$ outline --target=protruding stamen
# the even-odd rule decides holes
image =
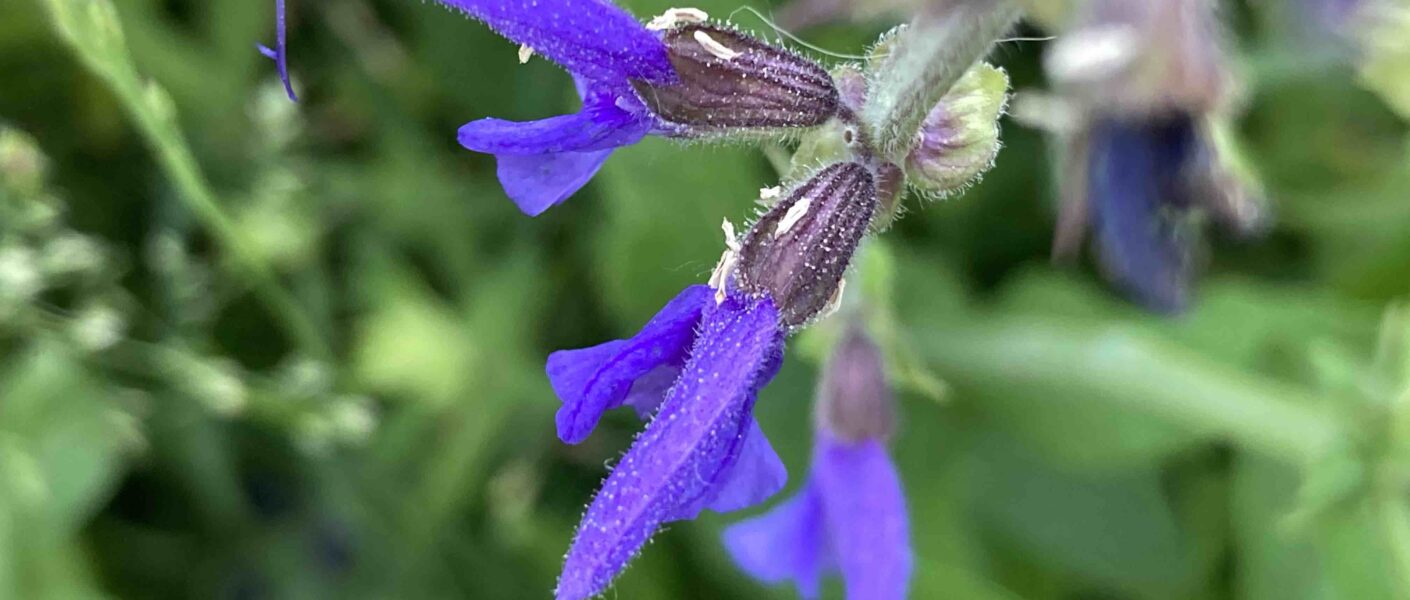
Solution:
[[[662,14],[653,18],[646,26],[648,30],[659,31],[669,29],[681,24],[692,24],[705,22],[709,17],[705,11],[697,8],[689,7],[685,8],[670,8]]]
[[[739,56],[741,53],[730,48],[717,41],[706,32],[702,30],[698,30],[694,32],[693,37],[702,47],[715,56],[724,60],[731,60]]]

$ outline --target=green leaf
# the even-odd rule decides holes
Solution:
[[[1320,559],[1312,537],[1306,529],[1298,530],[1286,526],[1286,517],[1297,495],[1300,477],[1294,467],[1269,458],[1243,454],[1235,459],[1232,470],[1231,515],[1230,521],[1234,531],[1235,588],[1237,597],[1249,600],[1333,600],[1323,582],[1324,574],[1320,568]]]
[[[0,499],[0,583],[12,584],[2,589],[16,593],[17,598],[97,597],[96,585],[78,548],[77,536],[114,489],[123,469],[120,412],[102,403],[103,389],[60,347],[41,341],[18,355],[18,360],[6,368],[0,393]]]
[[[1050,468],[1042,459],[1021,449],[1003,435],[987,438],[974,455],[975,485],[976,511],[1005,539],[1043,565],[1077,576],[1077,581],[1095,583],[1140,597],[1192,597],[1206,575],[1190,541],[1164,494],[1161,472],[1151,468],[1095,476]]]
[[[1361,15],[1365,17],[1357,34],[1362,42],[1364,54],[1359,73],[1362,84],[1382,97],[1392,109],[1406,119],[1410,119],[1410,47],[1403,42],[1410,33],[1410,7],[1397,0],[1368,0],[1363,3]]]
[[[596,231],[594,272],[600,283],[599,293],[612,313],[624,327],[637,328],[687,285],[705,282],[725,247],[719,223],[728,218],[741,234],[761,187],[773,186],[775,179],[756,152],[740,148],[687,146],[662,139],[650,139],[615,152],[595,179],[604,216]]]

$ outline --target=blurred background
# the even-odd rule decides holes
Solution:
[[[324,0],[290,3],[290,60],[301,103],[287,102],[273,66],[253,46],[273,42],[273,3],[248,0],[5,0],[0,18],[0,598],[541,598],[549,596],[574,527],[593,491],[640,426],[632,414],[613,414],[584,445],[564,446],[554,435],[556,400],[541,370],[547,352],[628,336],[683,286],[705,280],[722,250],[718,222],[750,218],[757,192],[778,178],[758,148],[650,140],[618,152],[582,194],[537,218],[523,217],[497,186],[492,158],[459,148],[456,127],[485,115],[524,121],[567,112],[577,104],[568,76],[540,58],[520,66],[514,45],[433,2]],[[1240,157],[1263,182],[1277,221],[1262,240],[1212,242],[1192,309],[1178,318],[1151,316],[1109,290],[1089,261],[1061,269],[1050,264],[1058,184],[1052,140],[1005,118],[998,164],[976,188],[941,202],[911,200],[908,215],[867,252],[891,278],[886,307],[906,356],[895,451],[912,510],[916,599],[1410,598],[1410,475],[1398,419],[1410,388],[1383,367],[1410,332],[1410,317],[1394,303],[1410,292],[1409,19],[1345,25],[1352,2],[1225,2],[1246,109],[1232,125]],[[760,586],[735,570],[717,542],[720,529],[744,516],[711,514],[661,533],[621,579],[609,598],[793,598],[792,589]],[[800,485],[811,441],[810,405],[820,353],[804,339],[757,403],[759,419]],[[812,45],[854,55],[905,15],[859,3],[843,14],[788,15]],[[992,54],[1019,92],[1043,90],[1043,41],[1007,41]],[[735,0],[692,3],[762,34],[772,32]],[[670,7],[665,0],[621,0],[643,18]],[[783,7],[753,0],[765,15]]]

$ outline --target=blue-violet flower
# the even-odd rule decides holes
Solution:
[[[1174,313],[1186,308],[1193,275],[1195,242],[1202,233],[1200,215],[1241,236],[1257,233],[1267,221],[1257,186],[1241,179],[1214,141],[1214,117],[1228,101],[1233,80],[1223,48],[1221,28],[1211,3],[1200,0],[1173,0],[1157,3],[1133,3],[1122,0],[1095,0],[1085,5],[1075,28],[1045,57],[1048,74],[1065,90],[1076,116],[1068,136],[1065,200],[1054,247],[1057,256],[1076,254],[1084,227],[1090,224],[1099,263],[1107,278],[1136,301],[1155,311]]]
[[[526,213],[534,216],[570,197],[592,177],[615,148],[633,144],[649,134],[677,137],[716,135],[737,129],[765,131],[822,124],[834,115],[838,109],[837,93],[827,72],[811,60],[732,30],[699,22],[705,17],[698,11],[674,9],[653,30],[606,0],[439,0],[488,24],[493,30],[567,69],[574,76],[584,106],[578,113],[523,123],[490,118],[470,122],[460,129],[458,139],[465,148],[497,156],[499,177],[507,194]]]
[[[473,121],[459,128],[458,141],[469,150],[496,155],[498,177],[508,196],[528,215],[537,215],[568,198],[590,180],[614,149],[636,143],[649,134],[685,138],[737,134],[770,135],[782,129],[818,126],[837,114],[840,104],[835,86],[827,71],[810,59],[731,29],[704,23],[707,16],[696,9],[673,9],[647,26],[607,0],[437,0],[483,22],[503,36],[521,44],[522,59],[538,53],[572,73],[583,105],[579,112],[530,122],[514,122],[491,118]],[[290,99],[295,98],[288,76],[283,0],[276,0],[278,40],[275,50],[260,45],[260,52],[276,61]]]
[[[546,369],[554,389],[563,403],[556,418],[560,439],[573,444],[586,438],[605,411],[625,405],[633,407],[649,424],[609,475],[586,512],[566,558],[556,593],[560,600],[587,598],[602,592],[663,523],[694,518],[705,507],[722,513],[755,505],[783,488],[786,471],[751,415],[757,392],[770,381],[781,364],[785,334],[824,310],[837,293],[843,273],[876,208],[875,190],[869,170],[850,162],[827,167],[788,195],[755,224],[742,245],[732,241],[712,284],[691,286],[670,302],[632,338],[550,355]]]
[[[880,351],[859,326],[851,326],[826,364],[816,403],[817,429],[811,474],[800,492],[768,513],[726,529],[723,540],[734,560],[749,574],[768,583],[792,581],[804,598],[818,597],[822,576],[834,572],[841,573],[849,600],[898,600],[905,599],[913,564],[905,502],[900,480],[884,446],[894,427],[891,392],[887,384]]]

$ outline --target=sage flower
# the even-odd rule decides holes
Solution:
[[[662,524],[694,518],[704,508],[726,513],[758,504],[784,487],[786,471],[751,414],[758,393],[773,377],[781,364],[786,334],[810,321],[836,301],[844,273],[876,210],[876,194],[871,171],[856,162],[827,167],[793,191],[756,222],[742,242],[732,240],[710,285],[691,286],[671,301],[632,338],[550,355],[546,371],[563,405],[557,414],[558,437],[573,444],[586,438],[605,411],[629,405],[650,422],[615,467],[591,503],[568,552],[556,594],[560,600],[586,599],[603,591]]]
[[[901,600],[906,598],[913,562],[905,500],[898,474],[885,447],[894,427],[891,392],[885,377],[880,351],[859,326],[852,326],[844,336],[826,365],[815,405],[817,428],[810,476],[800,493],[765,514],[730,527],[723,534],[725,546],[737,564],[751,576],[768,583],[792,582],[803,598],[817,598],[823,576],[834,572],[842,575],[848,600]]]

